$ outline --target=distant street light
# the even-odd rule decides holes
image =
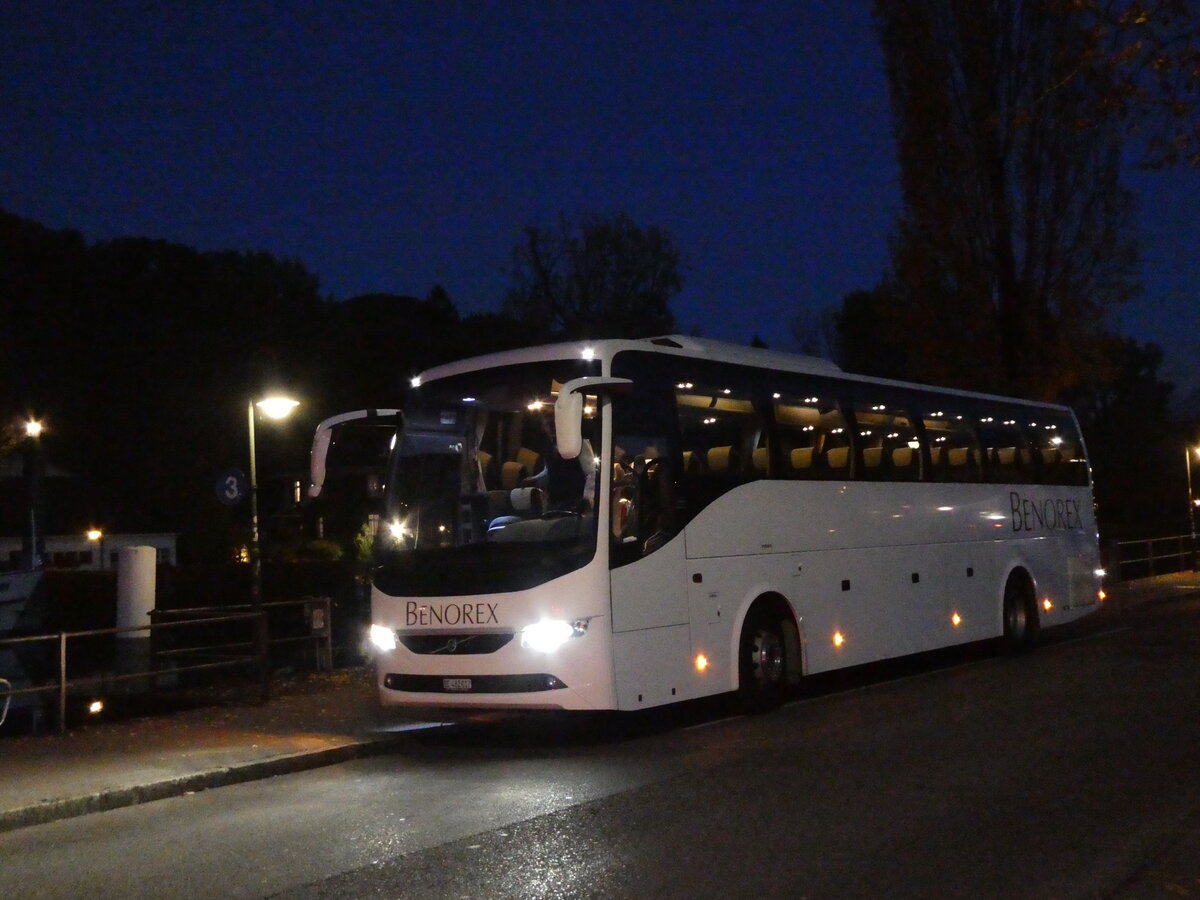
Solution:
[[[34,420],[30,420],[25,423],[24,428],[26,436],[32,438],[37,438],[42,434],[44,427],[42,422]]]
[[[251,605],[256,612],[262,609],[261,586],[261,547],[259,529],[257,489],[257,474],[255,428],[255,407],[270,419],[281,419],[286,417],[299,405],[298,401],[285,397],[275,396],[256,401],[251,400],[248,407],[248,421],[250,468],[251,542]]]
[[[102,572],[105,568],[104,549],[104,541],[103,543],[104,534],[102,530],[93,527],[86,532],[86,536],[89,541],[98,544],[98,554],[99,568]]]

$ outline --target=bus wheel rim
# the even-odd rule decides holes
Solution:
[[[770,631],[764,629],[756,632],[753,645],[753,668],[756,681],[762,685],[770,685],[778,683],[782,678],[784,668],[783,649],[782,642],[777,635]]]

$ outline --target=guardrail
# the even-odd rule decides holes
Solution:
[[[332,624],[331,619],[332,601],[327,596],[300,600],[264,603],[261,608],[267,617],[268,636],[266,642],[268,647],[309,643],[315,667],[320,671],[332,671]],[[151,616],[152,625],[185,624],[201,624],[205,618],[234,613],[254,614],[250,605],[227,606],[217,607],[195,607],[172,610],[152,610]],[[191,646],[168,646],[164,641],[156,641],[151,653],[156,659],[185,658],[221,649],[225,646],[235,649],[245,644],[224,645],[202,644]],[[293,626],[299,624],[303,633],[270,636],[270,612],[293,607],[303,607],[302,620],[292,620]]]
[[[1115,576],[1122,581],[1186,571],[1196,571],[1198,567],[1198,553],[1200,546],[1195,535],[1179,535],[1166,537],[1116,542]]]
[[[29,687],[16,687],[9,680],[4,689],[5,712],[14,697],[57,694],[57,730],[66,731],[68,697],[84,688],[100,689],[96,693],[109,694],[116,686],[140,681],[143,690],[158,691],[167,679],[174,681],[186,673],[234,669],[250,669],[258,679],[260,703],[270,698],[270,647],[305,642],[312,644],[315,667],[327,671],[332,669],[331,604],[330,598],[309,598],[265,604],[259,612],[246,607],[212,607],[152,611],[150,625],[96,629],[0,639],[0,649],[27,656],[31,653],[42,662],[41,669],[56,668],[56,678],[36,671]],[[76,658],[80,655],[79,642],[106,637],[116,638],[115,662],[119,668],[69,677],[74,645]],[[269,632],[271,609],[303,606],[307,633],[272,637]],[[199,641],[182,638],[189,632],[202,636]],[[248,627],[239,634],[236,626],[240,623]],[[39,644],[53,648],[38,652]],[[221,643],[206,638],[219,635]],[[140,660],[142,664],[129,665],[130,660]]]

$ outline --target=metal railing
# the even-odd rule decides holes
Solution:
[[[1109,564],[1109,569],[1122,581],[1186,571],[1196,571],[1198,567],[1198,553],[1200,549],[1196,535],[1182,535],[1115,542],[1115,560]]]
[[[316,667],[325,671],[332,670],[331,603],[330,598],[307,598],[303,600],[264,604],[261,612],[239,607],[213,607],[152,611],[150,625],[96,629],[0,639],[0,649],[20,654],[23,649],[49,645],[53,648],[38,655],[45,661],[53,660],[58,676],[40,679],[26,687],[14,686],[10,678],[4,688],[5,710],[15,697],[57,694],[56,725],[60,733],[66,730],[68,698],[86,688],[100,694],[113,693],[116,686],[139,681],[141,690],[158,692],[167,678],[176,681],[182,674],[246,668],[254,672],[260,689],[259,702],[267,702],[270,692],[271,646],[310,642]],[[70,676],[73,642],[108,637],[115,637],[117,664],[122,656],[137,659],[140,654],[122,654],[137,644],[149,643],[148,651],[140,655],[143,665]],[[302,606],[308,634],[272,637],[269,632],[271,609]],[[176,637],[190,631],[228,636],[230,625],[248,624],[248,634],[235,635],[240,639],[220,643],[205,641],[185,643]],[[142,632],[150,639],[136,640]]]
[[[265,616],[268,633],[266,640],[267,648],[288,645],[309,644],[317,671],[331,671],[333,667],[332,658],[332,646],[331,599],[327,597],[309,598],[300,600],[263,603],[261,607]],[[199,624],[204,622],[206,617],[218,617],[233,613],[255,615],[250,605],[226,606],[218,607],[194,607],[171,610],[155,610],[151,612],[152,624],[160,625],[177,624]],[[303,620],[293,620],[293,625],[300,624],[303,634],[270,635],[271,611],[303,606]],[[155,658],[186,657],[226,648],[233,649],[244,647],[245,643],[228,645],[203,644],[192,647],[179,647],[155,646],[152,651]]]

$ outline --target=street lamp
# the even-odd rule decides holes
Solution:
[[[272,396],[258,401],[250,400],[248,407],[248,422],[250,469],[251,543],[251,604],[255,611],[261,610],[261,549],[259,529],[257,493],[257,474],[255,428],[255,407],[270,419],[281,419],[286,417],[299,405],[298,401],[280,396]]]
[[[87,540],[97,544],[98,550],[99,570],[103,571],[105,569],[104,548],[104,541],[103,543],[104,534],[102,530],[97,528],[91,528],[86,533]]]

